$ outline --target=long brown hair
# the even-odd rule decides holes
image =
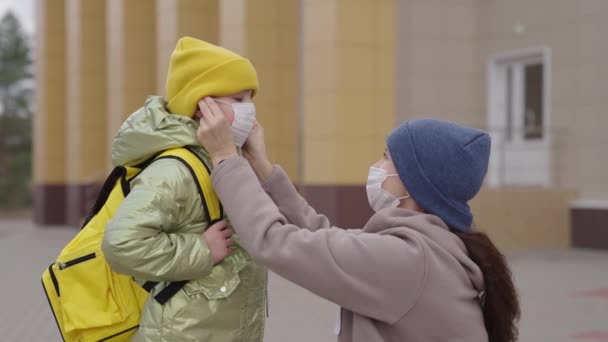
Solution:
[[[486,328],[490,342],[513,342],[517,340],[518,336],[517,322],[520,317],[520,307],[517,292],[512,280],[512,275],[504,256],[485,233],[475,230],[465,233],[452,230],[465,244],[470,257],[480,268],[483,274],[485,285],[485,293],[482,298],[484,319]]]

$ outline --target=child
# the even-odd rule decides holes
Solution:
[[[131,182],[131,191],[107,226],[102,248],[106,258],[111,267],[118,272],[133,276],[138,282],[155,281],[159,282],[145,304],[139,328],[133,341],[262,341],[266,306],[266,270],[255,263],[228,229],[209,228],[211,220],[206,215],[198,193],[196,181],[185,165],[174,159],[156,160]],[[200,113],[196,105],[203,97],[212,96],[226,113],[226,120],[231,123],[235,139],[245,141],[255,118],[255,108],[251,100],[258,88],[256,71],[247,59],[225,49],[193,38],[187,37],[180,39],[172,55],[168,74],[166,100],[156,96],[148,98],[143,107],[130,116],[121,127],[112,145],[113,165],[136,165],[162,151],[187,145],[212,168],[208,154],[198,143],[196,135]],[[170,283],[188,280],[185,286],[163,305],[154,300],[153,296]]]

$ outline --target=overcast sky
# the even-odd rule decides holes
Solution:
[[[36,0],[0,0],[0,16],[3,16],[7,10],[12,10],[17,16],[20,20],[23,26],[25,31],[30,35],[34,33],[35,26],[35,14],[34,9]]]

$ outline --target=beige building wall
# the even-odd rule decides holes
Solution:
[[[569,203],[577,197],[577,192],[557,189],[540,190],[534,189],[503,189],[495,190],[485,189],[470,204],[474,215],[476,228],[488,234],[496,245],[502,250],[508,250],[564,248],[571,246],[571,239],[569,213]]]
[[[219,0],[156,0],[156,15],[157,63],[156,75],[157,83],[157,93],[164,96],[165,94],[166,79],[171,53],[175,47],[178,39],[184,36],[189,36],[207,41],[214,44],[218,44],[219,38]],[[150,4],[154,1],[149,0]]]
[[[584,199],[607,199],[608,186],[603,177],[608,167],[608,158],[603,148],[608,141],[603,132],[607,122],[608,97],[604,96],[608,78],[608,45],[603,43],[602,32],[608,32],[608,3],[564,0],[499,1],[463,0],[446,2],[437,0],[329,0],[325,1],[265,0],[255,3],[245,0],[121,0],[69,0],[53,2],[38,0],[37,76],[34,180],[36,188],[36,217],[46,222],[61,222],[62,209],[70,207],[69,222],[79,219],[96,195],[96,186],[107,174],[110,140],[123,119],[142,104],[146,95],[154,92],[163,95],[170,54],[178,38],[187,35],[221,44],[251,59],[260,76],[260,91],[255,100],[260,121],[265,126],[270,157],[282,165],[314,205],[340,225],[354,228],[371,215],[363,186],[370,165],[382,155],[386,136],[399,121],[420,117],[434,117],[483,128],[487,128],[487,62],[492,55],[532,48],[549,48],[551,55],[551,129],[554,134],[552,176],[555,182],[550,188],[484,189],[472,205],[478,223],[502,248],[561,247],[569,245],[568,204],[580,189]]]
[[[157,89],[156,74],[157,63],[156,58],[157,49],[156,44],[156,5],[153,1],[145,0],[107,0],[107,67],[107,123],[108,127],[106,145],[108,166],[110,166],[111,156],[111,146],[113,139],[124,120],[132,113],[143,105],[147,96],[156,94]]]
[[[485,128],[485,109],[479,99],[483,96],[477,84],[485,71],[474,63],[477,26],[476,21],[476,8],[481,1],[473,0],[447,1],[435,0],[403,0],[397,2],[397,47],[396,51],[397,69],[397,121],[426,117],[430,117],[452,121],[462,124]]]
[[[565,247],[571,244],[569,214],[570,202],[577,197],[577,190],[581,190],[584,196],[608,198],[607,183],[601,180],[608,163],[600,151],[608,139],[602,138],[602,123],[608,119],[602,114],[608,106],[606,96],[602,97],[607,85],[606,45],[601,40],[602,32],[608,32],[608,3],[598,2],[543,1],[485,1],[469,0],[448,2],[421,0],[409,0],[398,2],[397,39],[397,120],[404,120],[422,117],[433,117],[490,130],[498,127],[488,127],[488,62],[492,56],[532,48],[549,48],[551,52],[550,115],[553,135],[551,175],[554,182],[550,188],[531,187],[518,189],[508,188],[484,189],[471,204],[478,224],[502,247],[507,249]]]
[[[96,196],[96,185],[104,180],[106,174],[107,134],[106,41],[106,0],[66,0],[66,21],[67,43],[66,47],[67,65],[66,75],[67,103],[67,162],[68,202],[66,207],[69,222],[75,223],[80,220],[90,200]]]
[[[62,223],[65,219],[62,208],[65,202],[65,188],[67,180],[66,130],[66,94],[65,90],[66,78],[66,63],[65,48],[66,44],[65,17],[65,2],[61,0],[37,0],[35,63],[35,79],[36,85],[34,122],[33,171],[34,193],[34,222],[39,223],[46,223],[55,224]]]
[[[608,143],[605,127],[608,127],[608,116],[606,112],[608,105],[608,46],[605,35],[608,30],[608,1],[532,0],[513,1],[479,1],[477,13],[478,26],[475,57],[476,93],[487,94],[485,68],[489,57],[494,54],[530,48],[547,47],[551,50],[550,95],[551,99],[549,112],[554,140],[551,150],[553,161],[552,165],[554,186],[578,189],[584,199],[608,199],[608,183],[605,176],[608,172],[608,155],[605,150]],[[480,105],[486,108],[486,97],[479,97]]]
[[[257,117],[265,129],[266,143],[270,159],[281,164],[293,180],[298,179],[298,118],[297,114],[299,26],[299,0],[267,0],[254,2],[243,0],[222,0],[220,4],[220,45],[241,54],[250,60],[258,73],[260,88],[255,100]]]

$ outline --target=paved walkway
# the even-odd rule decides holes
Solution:
[[[546,342],[608,341],[608,253],[578,250],[538,251],[513,253],[509,256],[520,293],[523,310],[523,317],[520,325],[521,341]],[[61,341],[40,284],[40,275],[57,254],[60,248],[75,234],[75,230],[63,227],[37,228],[25,221],[0,221],[0,336],[1,342],[34,342]],[[324,342],[335,341],[333,330],[337,313],[337,307],[272,274],[270,280],[270,316],[266,330],[265,342]]]

